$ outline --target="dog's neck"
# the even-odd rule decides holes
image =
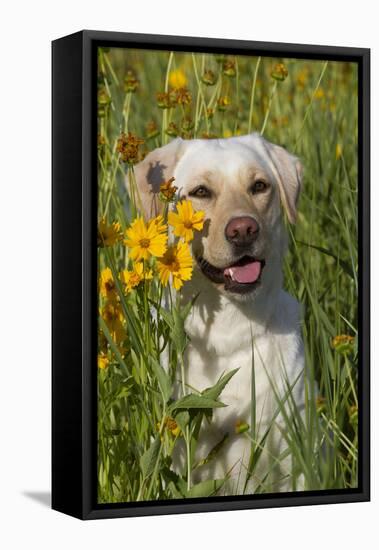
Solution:
[[[191,337],[195,335],[201,337],[201,332],[205,336],[212,332],[212,327],[222,327],[226,330],[238,326],[241,331],[247,330],[252,332],[255,337],[265,334],[268,326],[272,321],[278,301],[278,297],[282,287],[282,277],[278,277],[272,281],[254,295],[238,296],[228,296],[219,290],[200,273],[196,270],[191,281],[184,286],[182,294],[185,302],[197,296],[187,324],[187,329]]]

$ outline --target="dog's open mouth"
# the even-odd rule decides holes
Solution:
[[[265,264],[265,260],[245,255],[234,263],[224,268],[219,268],[211,264],[203,258],[198,258],[197,261],[202,273],[212,281],[216,283],[225,285],[225,290],[242,294],[243,293],[251,292],[260,282],[261,274]]]

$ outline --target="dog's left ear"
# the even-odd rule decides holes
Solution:
[[[158,199],[160,185],[172,177],[177,163],[180,158],[184,153],[187,142],[180,138],[176,138],[169,143],[152,151],[140,162],[134,168],[134,172],[139,194],[141,201],[141,205],[144,216],[149,219],[161,212],[162,208],[162,204]]]
[[[271,167],[278,184],[282,203],[285,209],[289,222],[293,224],[296,222],[297,210],[297,203],[301,188],[303,172],[303,168],[299,159],[295,156],[289,153],[285,148],[271,143],[263,139],[263,143],[272,165]]]

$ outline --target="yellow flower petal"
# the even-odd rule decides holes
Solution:
[[[100,353],[98,356],[98,368],[102,369],[106,369],[107,368],[109,364],[109,360],[107,356],[103,353]]]
[[[175,227],[177,224],[181,223],[182,218],[180,217],[178,213],[173,212],[169,212],[168,215],[168,222],[171,226]]]
[[[166,286],[171,275],[173,287],[178,290],[183,286],[183,281],[190,280],[192,276],[193,264],[190,250],[188,244],[180,242],[176,245],[170,246],[163,257],[158,259],[157,265],[158,269],[159,277],[163,285]]]
[[[119,303],[107,302],[101,310],[101,315],[105,322],[113,340],[117,343],[123,341],[126,337],[126,332],[123,323],[124,319],[122,311]]]
[[[103,298],[107,298],[110,301],[116,301],[118,297],[115,283],[113,277],[111,269],[107,267],[101,271],[100,276],[100,293]]]
[[[124,242],[129,249],[129,257],[136,261],[143,260],[148,260],[151,255],[155,256],[159,256],[163,255],[166,249],[167,236],[164,232],[166,228],[163,222],[163,218],[160,216],[150,221],[147,226],[142,218],[138,218],[132,222],[131,226],[126,232],[126,238]]]
[[[172,87],[176,89],[178,88],[182,88],[187,85],[187,79],[182,69],[176,69],[178,70],[171,71],[169,75],[169,83]]]
[[[109,226],[108,226],[104,217],[102,217],[99,222],[98,227],[98,233],[97,242],[98,246],[102,247],[107,246],[112,246],[121,240],[122,240],[122,232],[120,223],[114,222]]]
[[[168,222],[174,229],[174,236],[181,237],[187,242],[191,241],[194,236],[193,230],[197,230],[200,231],[203,227],[204,213],[201,211],[194,212],[192,202],[188,200],[183,200],[177,204],[177,213],[171,211],[168,215]]]

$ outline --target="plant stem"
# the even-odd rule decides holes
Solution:
[[[254,103],[256,86],[257,76],[259,68],[261,61],[261,57],[258,57],[257,62],[255,68],[252,87],[250,101],[250,105],[248,123],[248,133],[251,133],[252,123],[253,117]]]
[[[198,98],[200,97],[201,102],[204,112],[204,116],[206,124],[207,132],[209,132],[209,124],[207,114],[207,108],[205,99],[203,93],[201,82],[198,73],[195,55],[193,53],[192,55],[192,59],[194,70],[194,72],[198,88]],[[195,132],[195,137],[198,129],[200,115],[198,115],[198,109],[196,109]]]
[[[269,101],[265,115],[264,121],[262,127],[260,131],[260,134],[263,135],[265,130],[271,108],[273,98],[275,94],[277,87],[277,81],[275,81],[272,88],[270,96]]]
[[[298,136],[295,143],[294,148],[296,150],[300,139],[302,134],[302,132],[311,109],[313,101],[318,90],[328,65],[328,61],[327,60],[324,64],[322,69],[316,86],[312,94],[311,99],[306,109],[305,113],[299,132]]]
[[[124,126],[124,131],[127,135],[128,131],[128,126],[130,110],[131,102],[131,98],[132,94],[130,92],[126,94],[123,108]]]
[[[167,109],[163,109],[162,118],[161,140],[161,144],[163,145],[167,143],[167,137],[165,133],[165,132],[167,128]],[[164,92],[167,94],[168,92],[169,78],[171,67],[174,57],[174,52],[170,51],[169,57],[166,71]]]
[[[186,449],[187,461],[187,490],[190,490],[192,484],[191,481],[191,459],[190,438],[189,427],[187,424],[184,436],[185,436]],[[180,353],[179,357],[181,373],[182,393],[184,397],[186,394],[185,373],[184,362],[182,353]]]

